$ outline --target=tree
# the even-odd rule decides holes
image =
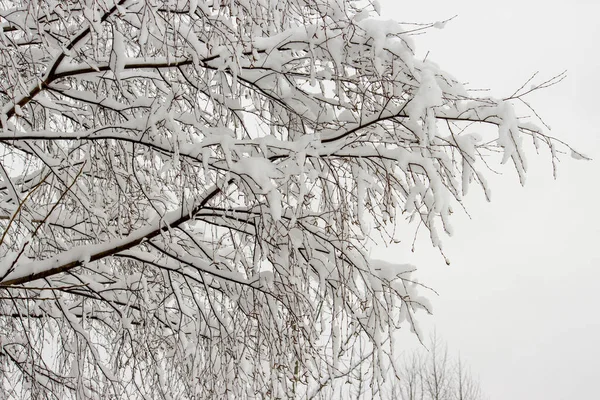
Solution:
[[[406,355],[395,372],[396,379],[391,392],[391,398],[403,400],[479,400],[484,399],[479,384],[465,367],[463,360],[459,356],[454,362],[449,358],[447,346],[438,339],[434,333],[429,342],[429,351],[424,353],[421,348]]]
[[[474,182],[490,197],[484,176],[491,163],[512,163],[522,183],[526,174],[524,139],[548,148],[554,161],[563,148],[577,158],[585,157],[516,114],[515,107],[528,93],[560,82],[562,74],[529,89],[524,86],[507,99],[478,98],[432,62],[415,58],[413,36],[435,25],[411,26],[376,18],[378,2],[331,0],[209,0],[73,0],[61,1],[3,0],[0,4],[1,191],[0,334],[1,379],[5,397],[40,398],[242,398],[329,397],[340,391],[339,381],[359,382],[358,393],[378,395],[393,348],[393,333],[404,323],[417,332],[414,311],[430,309],[412,274],[415,267],[370,259],[366,250],[373,241],[399,240],[393,226],[412,220],[429,230],[432,244],[441,250],[440,232],[451,233],[449,216]]]

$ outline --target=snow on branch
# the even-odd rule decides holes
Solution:
[[[452,234],[451,215],[474,184],[490,199],[486,176],[491,164],[511,163],[524,183],[527,167],[527,142],[547,147],[553,159],[566,150],[576,158],[587,158],[518,114],[528,93],[554,85],[561,75],[502,99],[475,97],[433,62],[416,59],[412,27],[382,18],[378,1],[306,0],[47,1],[15,0],[0,4],[0,227],[0,330],[1,386],[32,398],[50,392],[57,397],[106,398],[287,398],[315,394],[329,399],[343,390],[339,383],[357,374],[373,383],[361,389],[366,397],[384,385],[394,331],[405,325],[419,335],[415,311],[432,311],[411,265],[371,260],[367,250],[374,242],[404,240],[393,227],[414,222],[428,229],[433,245],[442,251],[442,234]],[[417,29],[442,27],[440,22]]]

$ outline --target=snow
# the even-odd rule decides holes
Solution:
[[[577,160],[591,160],[591,158],[579,152],[572,149],[571,150],[571,157]]]
[[[110,65],[112,70],[117,78],[118,80],[124,68],[127,55],[125,44],[125,39],[122,33],[118,29],[114,28],[113,31],[113,39]]]
[[[439,29],[443,29],[445,26],[447,22],[446,21],[442,22],[443,21],[438,21],[433,24],[433,26],[434,28]]]
[[[420,75],[421,81],[418,89],[416,93],[409,102],[406,107],[406,111],[411,121],[415,122],[422,118],[427,110],[434,107],[443,105],[442,92],[435,78],[435,70],[432,69],[431,65],[424,65]],[[421,135],[421,140],[431,140],[431,135],[427,138]],[[432,125],[428,126],[430,132],[433,128]]]
[[[381,15],[381,5],[379,1],[377,0],[372,0],[372,4],[376,13],[379,15]]]
[[[418,333],[415,311],[431,311],[413,266],[399,259],[393,264],[369,258],[368,247],[378,240],[407,242],[395,229],[401,224],[426,231],[433,246],[441,252],[447,235],[452,235],[453,209],[459,211],[473,184],[480,185],[489,199],[486,175],[500,164],[513,165],[523,183],[527,168],[525,140],[529,135],[541,152],[547,144],[553,159],[569,148],[520,116],[513,102],[475,96],[432,61],[417,58],[412,27],[382,18],[379,1],[320,1],[305,3],[242,0],[236,2],[123,3],[102,20],[104,2],[93,9],[58,7],[70,32],[50,37],[38,29],[58,29],[58,22],[47,21],[38,7],[7,13],[6,26],[23,27],[44,39],[28,46],[12,43],[23,34],[5,30],[1,59],[8,65],[7,53],[18,55],[24,66],[6,70],[2,120],[0,186],[3,236],[0,278],[7,292],[52,290],[56,302],[31,298],[3,306],[26,319],[32,310],[52,317],[42,320],[61,333],[54,344],[65,343],[66,357],[55,364],[58,378],[72,372],[59,369],[75,351],[83,364],[75,367],[80,380],[96,373],[100,388],[113,378],[148,375],[148,386],[181,397],[177,389],[202,376],[196,398],[209,393],[286,397],[292,390],[307,391],[334,372],[358,363],[355,368],[375,368],[373,381],[384,380],[385,349],[395,328],[406,325]],[[157,346],[158,363],[150,359],[147,347],[129,357],[128,339],[143,346]],[[184,12],[167,12],[177,3]],[[588,158],[572,149],[572,158]],[[427,26],[443,29],[444,21]],[[248,379],[245,389],[235,379]]]

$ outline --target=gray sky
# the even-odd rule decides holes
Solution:
[[[600,131],[596,119],[600,84],[600,1],[572,0],[568,2],[529,0],[509,0],[490,2],[471,0],[402,2],[381,0],[384,16],[407,22],[433,22],[459,15],[442,30],[434,30],[415,39],[418,53],[434,61],[461,81],[469,81],[471,87],[490,88],[492,96],[499,98],[511,95],[534,71],[540,71],[540,78],[549,78],[567,69],[568,77],[560,84],[530,97],[530,103],[552,128],[552,135],[564,140],[595,160],[586,162],[576,161],[565,154],[559,166],[558,180],[553,181],[549,155],[544,152],[536,157],[533,146],[529,146],[529,169],[526,187],[520,187],[515,173],[507,164],[502,176],[489,177],[493,203],[486,203],[481,192],[471,192],[467,207],[473,219],[454,214],[454,237],[445,239],[445,252],[452,262],[450,268],[422,235],[415,255],[409,252],[411,237],[395,248],[374,250],[373,255],[417,265],[419,279],[439,291],[440,297],[433,297],[434,317],[421,316],[423,330],[430,334],[434,326],[453,352],[459,352],[479,377],[484,391],[493,400],[543,399],[547,400],[600,398],[597,387],[600,376],[600,249],[600,217],[598,204],[600,175]],[[407,349],[415,345],[415,340],[406,339]]]

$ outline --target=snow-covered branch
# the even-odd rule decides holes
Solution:
[[[373,384],[361,389],[367,398],[384,385],[392,332],[404,325],[419,334],[415,311],[431,311],[411,265],[383,263],[368,256],[368,246],[380,238],[387,242],[404,240],[393,227],[415,221],[429,230],[432,244],[442,252],[442,233],[452,234],[451,215],[474,184],[491,197],[485,177],[491,165],[511,162],[524,183],[527,166],[527,141],[548,149],[554,161],[565,150],[577,158],[585,157],[518,114],[525,95],[560,81],[560,76],[505,99],[478,98],[431,61],[416,59],[411,28],[376,16],[377,2],[332,0],[132,1],[92,0],[48,1],[14,0],[0,4],[0,321],[0,357],[5,359],[0,377],[10,396],[84,398],[215,398],[331,396],[342,392],[338,383],[364,370]]]

